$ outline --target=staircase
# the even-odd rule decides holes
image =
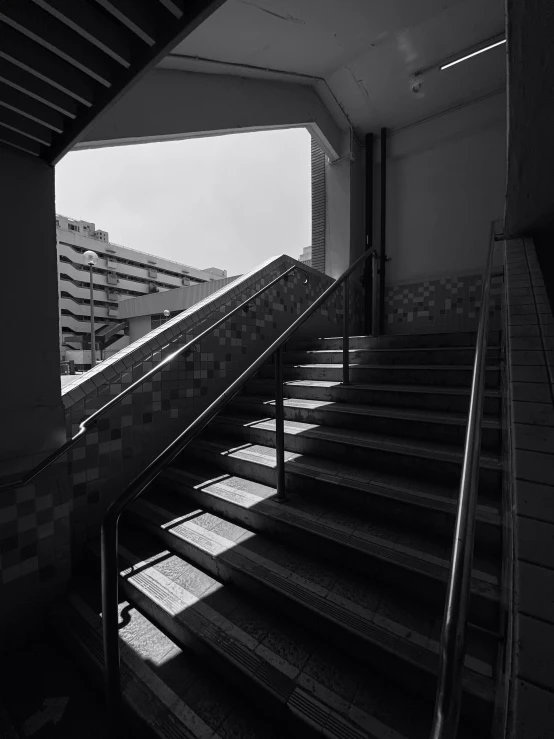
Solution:
[[[289,346],[285,356],[285,429],[287,501],[275,502],[275,420],[273,367],[268,364],[187,451],[125,515],[120,534],[122,674],[123,694],[134,715],[161,737],[298,737],[428,739],[433,712],[439,645],[461,466],[475,341],[475,334],[432,335],[350,339],[351,385],[342,386],[342,341],[338,339],[303,340]],[[500,335],[491,331],[487,361],[480,483],[460,737],[490,737],[503,639],[500,614],[501,512]],[[88,567],[53,619],[66,643],[99,672],[102,657],[97,544],[88,551]]]

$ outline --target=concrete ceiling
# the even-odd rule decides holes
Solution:
[[[506,83],[505,45],[441,72],[436,65],[504,33],[504,0],[229,0],[181,43],[159,65],[166,68],[303,82],[314,85],[343,128],[348,117],[358,135],[377,131],[382,126],[397,129],[465,103],[504,90]],[[415,80],[423,83],[418,94],[411,91]]]

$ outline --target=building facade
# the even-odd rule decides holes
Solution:
[[[59,325],[61,360],[73,359],[78,366],[90,364],[90,320],[91,312],[89,267],[85,264],[83,253],[92,249],[98,256],[98,262],[93,268],[93,290],[95,325],[100,349],[107,344],[106,333],[110,331],[110,351],[116,351],[127,343],[122,329],[112,332],[120,323],[120,304],[127,299],[187,286],[202,284],[227,277],[226,271],[214,267],[203,270],[116,244],[110,242],[108,232],[99,229],[92,223],[57,215],[56,221],[60,320]]]
[[[309,247],[304,247],[302,254],[298,257],[298,261],[308,266],[312,266],[312,246],[307,246]]]

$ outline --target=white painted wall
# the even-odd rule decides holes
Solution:
[[[335,158],[341,154],[342,132],[312,86],[305,84],[280,82],[226,75],[193,73],[166,69],[155,69],[148,74],[112,107],[99,117],[77,145],[77,149],[152,141],[179,139],[276,128],[309,127],[331,157]]]
[[[503,218],[506,183],[506,96],[500,94],[392,134],[388,141],[387,234],[387,253],[392,259],[387,265],[387,282],[414,280],[480,270],[484,265],[491,221]],[[379,185],[378,181],[379,143],[377,139],[376,146],[375,190],[376,194],[375,244],[379,244]]]

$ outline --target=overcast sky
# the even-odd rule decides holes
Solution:
[[[227,270],[229,275],[241,274],[272,256],[284,253],[296,258],[311,243],[310,136],[304,128],[169,142],[70,152],[56,167],[56,211],[69,217],[94,222],[97,228],[108,231],[111,241],[200,268],[217,267]]]

